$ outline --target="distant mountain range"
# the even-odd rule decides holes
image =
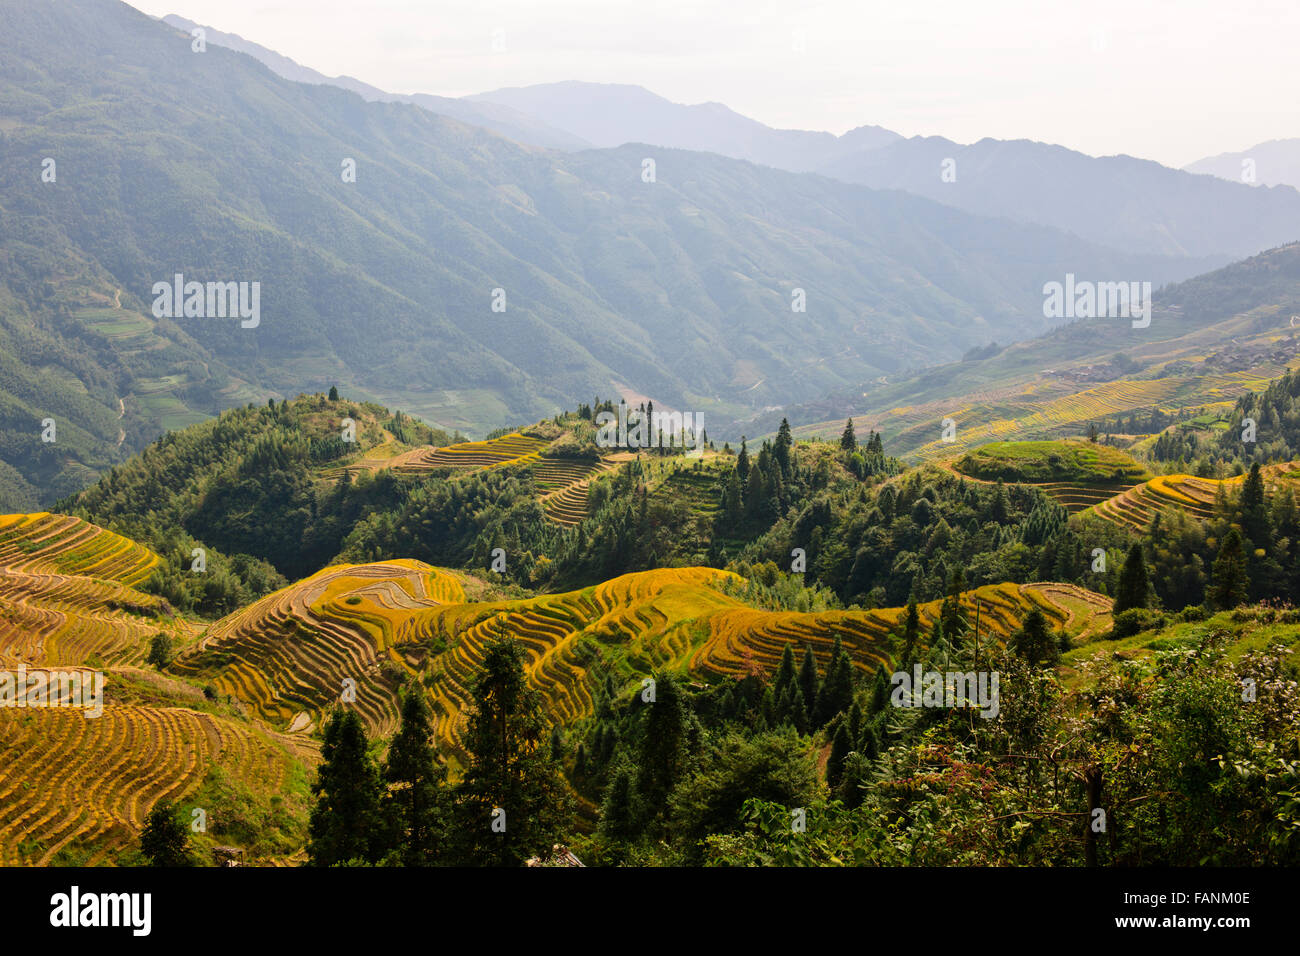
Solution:
[[[348,76],[328,77],[270,49],[247,40],[238,35],[203,26],[206,42],[244,53],[258,60],[278,75],[295,82],[335,86],[356,93],[367,101],[410,103],[458,120],[493,131],[519,142],[557,149],[572,150],[589,148],[592,144],[563,130],[548,126],[531,116],[500,104],[424,94],[406,95],[390,93]],[[200,24],[173,14],[161,18],[163,22],[188,34]]]
[[[1300,238],[1300,157],[1300,139],[1256,147],[1262,185],[1285,187],[1252,192],[1241,181],[1241,165],[1234,155],[1203,161],[1183,171],[1127,156],[1095,158],[1057,145],[988,139],[966,146],[941,137],[904,137],[878,126],[862,126],[838,137],[826,132],[774,129],[715,103],[679,105],[638,86],[571,81],[502,89],[458,99],[388,94],[347,77],[330,79],[256,44],[208,28],[208,40],[248,53],[285,78],[338,85],[373,100],[410,102],[532,145],[568,150],[636,144],[708,152],[795,172],[813,172],[875,188],[905,190],[969,212],[1054,227],[1127,252],[1210,258],[1220,265]],[[1191,175],[1206,172],[1231,180],[1234,186]],[[194,24],[177,16],[165,20],[188,31]]]
[[[598,147],[610,148],[632,143],[709,152],[797,172],[814,172],[839,159],[901,140],[901,135],[876,126],[862,126],[838,137],[826,132],[774,129],[737,113],[717,102],[682,106],[637,86],[569,81],[518,88],[507,88],[467,97],[470,102],[504,106],[571,133]]]
[[[1244,151],[1225,153],[1205,158],[1183,167],[1190,173],[1213,175],[1237,183],[1257,184],[1263,186],[1289,185],[1300,189],[1300,138],[1267,141]]]
[[[541,150],[405,103],[368,102],[345,89],[286,81],[253,59],[212,42],[198,54],[189,35],[112,0],[38,4],[0,0],[0,299],[0,481],[13,501],[48,502],[77,488],[158,434],[236,404],[338,386],[470,433],[543,417],[599,394],[649,395],[661,404],[705,413],[710,437],[728,438],[728,423],[768,406],[804,401],[884,372],[948,360],[989,339],[1008,341],[1045,331],[1042,285],[1067,273],[1166,282],[1203,270],[1203,260],[1128,255],[1046,228],[978,217],[900,192],[884,192],[699,152],[658,149],[655,181],[647,182],[643,147],[565,152]],[[179,275],[187,282],[260,284],[260,322],[155,313],[155,286]],[[40,440],[46,417],[58,422],[57,442]],[[57,165],[55,181],[41,181],[47,158]]]

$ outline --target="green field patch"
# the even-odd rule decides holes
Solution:
[[[137,395],[137,400],[150,416],[156,418],[165,430],[173,431],[208,420],[208,416],[189,408],[178,399],[167,393],[160,393]]]
[[[156,378],[146,378],[138,379],[133,387],[137,396],[148,395],[175,390],[185,385],[187,381],[187,376],[183,374],[174,374]]]
[[[88,308],[75,311],[73,314],[76,319],[100,334],[113,339],[124,339],[151,333],[154,327],[150,319],[136,312],[124,309],[106,308]]]
[[[955,470],[975,478],[1024,483],[1075,482],[1082,484],[1095,484],[1144,481],[1152,477],[1146,468],[1124,452],[1108,446],[1085,442],[1063,441],[992,442],[964,454],[954,463]]]

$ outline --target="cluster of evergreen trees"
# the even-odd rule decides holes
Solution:
[[[1151,457],[1178,470],[1206,477],[1223,477],[1244,472],[1251,463],[1300,459],[1300,369],[1296,369],[1271,382],[1262,392],[1250,392],[1238,398],[1224,428],[1207,438],[1199,437],[1196,431],[1175,429],[1158,436],[1152,448]],[[1247,418],[1255,424],[1253,429],[1246,427]]]
[[[1270,600],[1291,602],[1300,594],[1300,518],[1292,489],[1284,488],[1269,499],[1259,464],[1252,465],[1237,495],[1220,494],[1211,518],[1203,522],[1174,509],[1156,514],[1144,535],[1130,546],[1117,595],[1116,613],[1159,606],[1176,611],[1195,605],[1224,610],[1249,602]]]
[[[549,857],[554,842],[570,830],[573,806],[560,769],[545,745],[546,720],[539,695],[526,686],[521,650],[512,640],[491,643],[472,693],[474,703],[466,745],[471,758],[460,783],[451,788],[431,745],[430,715],[423,690],[414,684],[403,697],[400,729],[392,740],[382,768],[373,760],[363,726],[354,710],[336,710],[325,724],[321,769],[312,789],[317,801],[310,815],[308,851],[311,865],[516,865],[534,856]]]

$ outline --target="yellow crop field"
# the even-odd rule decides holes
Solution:
[[[390,460],[388,466],[402,474],[417,474],[441,468],[469,469],[483,469],[539,460],[541,450],[550,445],[547,440],[516,432],[486,441],[460,443],[438,448],[428,447],[418,448]]]
[[[147,655],[149,638],[162,631],[184,644],[198,629],[171,614],[164,599],[135,590],[133,586],[148,577],[159,563],[159,557],[135,542],[77,518],[47,513],[0,515],[0,662],[52,665],[76,665],[93,655],[108,664],[140,663]]]
[[[774,673],[786,644],[811,647],[822,671],[828,666],[835,637],[839,635],[856,668],[869,673],[891,660],[894,636],[901,626],[902,608],[868,611],[766,612],[745,608],[718,613],[709,619],[709,639],[693,654],[691,670],[736,677],[752,672]],[[1041,607],[1052,626],[1083,629],[1093,621],[1076,621],[1058,599],[1062,593],[1042,585],[1001,584],[963,593],[960,601],[969,622],[974,623],[978,604],[981,637],[1003,640],[1018,627],[1031,606]],[[941,600],[917,606],[924,636],[940,612]],[[1110,604],[1099,595],[1098,614]]]
[[[107,704],[101,716],[87,720],[79,710],[63,708],[0,708],[0,865],[48,865],[65,847],[82,850],[87,866],[99,863],[136,840],[151,808],[160,800],[179,801],[194,793],[210,770],[217,768],[270,796],[284,791],[295,761],[304,752],[289,748],[272,735],[241,723],[185,708]]]
[[[418,610],[464,600],[463,588],[454,576],[414,560],[399,560],[374,564],[333,566],[268,596],[214,624],[190,650],[171,664],[174,673],[210,680],[217,690],[247,702],[261,718],[297,730],[309,728],[319,713],[343,698],[355,682],[356,708],[373,733],[390,733],[397,723],[397,686],[415,669],[395,648],[394,635],[403,621]]]
[[[137,585],[147,579],[159,562],[157,555],[133,541],[75,517],[45,513],[0,515],[0,567],[8,570],[47,569],[70,575],[102,578],[129,586]]]
[[[1168,508],[1176,508],[1202,520],[1212,517],[1218,493],[1240,487],[1245,478],[1241,475],[1223,480],[1176,474],[1159,476],[1095,504],[1088,512],[1137,531],[1145,531],[1156,514]],[[1267,490],[1271,493],[1287,482],[1294,487],[1300,486],[1300,464],[1292,462],[1264,466],[1261,471]]]
[[[599,461],[560,459],[543,459],[533,470],[533,476],[538,488],[544,492],[540,498],[545,514],[551,520],[565,527],[572,527],[588,517],[588,493],[591,481],[604,472],[616,467],[615,463],[607,458]]]
[[[178,672],[211,680],[218,689],[248,703],[260,717],[291,731],[308,730],[339,697],[345,678],[356,680],[355,707],[373,732],[390,733],[395,726],[398,682],[418,675],[429,695],[439,747],[460,758],[473,686],[491,641],[505,637],[515,638],[525,652],[527,681],[544,697],[552,721],[565,725],[594,713],[593,682],[586,665],[599,646],[615,651],[627,679],[663,668],[706,681],[775,669],[786,642],[810,646],[824,668],[837,634],[860,670],[871,671],[891,659],[903,609],[807,613],[761,611],[750,607],[723,588],[737,576],[710,568],[664,569],[630,574],[578,591],[507,601],[467,602],[456,579],[416,561],[334,567],[285,589],[216,624],[193,651],[172,667]],[[1040,605],[1054,625],[1066,624],[1073,634],[1094,625],[1110,604],[1098,595],[1086,620],[1080,620],[1079,601],[1063,602],[1060,586],[1007,584],[980,588],[961,597],[972,623],[978,604],[981,634],[990,640],[1006,638],[1031,606]],[[941,605],[935,601],[919,609],[927,633]]]

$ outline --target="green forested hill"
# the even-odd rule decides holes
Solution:
[[[719,425],[766,405],[805,400],[880,373],[949,358],[994,336],[1004,341],[1043,330],[1041,284],[1068,271],[1163,281],[1195,271],[1189,261],[1127,258],[1051,230],[976,218],[924,200],[774,170],[706,154],[655,149],[656,182],[641,180],[645,147],[552,155],[407,105],[367,103],[346,90],[289,83],[250,58],[213,45],[197,54],[189,37],[114,0],[72,0],[52,5],[0,0],[0,330],[6,358],[0,374],[0,487],[9,506],[53,500],[157,434],[240,403],[339,385],[442,424],[477,431],[550,413],[582,396],[623,388],[708,413]],[[261,323],[251,330],[230,319],[153,319],[152,286],[178,273],[190,280],[261,282]],[[63,423],[55,448],[36,448],[37,423],[49,415]],[[806,290],[807,312],[791,312],[794,289]],[[507,312],[492,312],[493,289],[504,289]],[[343,160],[356,160],[356,182],[341,180]],[[46,158],[56,161],[54,182],[41,181]]]

